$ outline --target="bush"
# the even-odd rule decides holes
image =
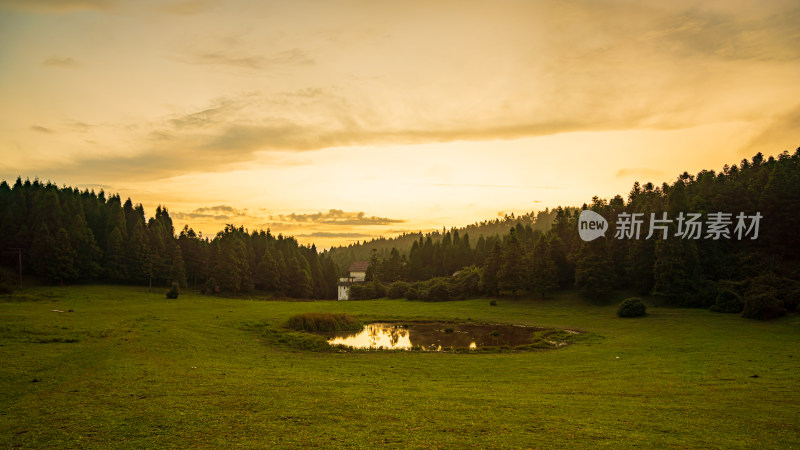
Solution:
[[[409,284],[405,282],[401,281],[396,281],[390,285],[386,291],[386,297],[393,299],[397,299],[406,297],[406,294],[409,288]]]
[[[781,304],[774,290],[766,290],[759,292],[755,292],[751,289],[745,296],[743,300],[744,303],[741,315],[742,317],[763,320],[767,320],[776,318],[785,315],[787,311]]]
[[[362,300],[369,299],[372,291],[364,284],[354,284],[349,287],[349,300]]]
[[[177,299],[179,294],[179,288],[177,282],[173,282],[171,287],[166,293],[166,298],[169,299]]]
[[[795,281],[795,285],[789,288],[787,288],[786,293],[782,300],[782,306],[789,311],[800,311],[800,288]]]
[[[619,306],[617,311],[617,315],[624,318],[631,317],[638,317],[646,315],[646,307],[639,297],[632,297],[624,300]]]
[[[454,276],[451,287],[451,292],[454,297],[463,298],[473,298],[480,295],[480,291],[481,269],[474,266],[470,266],[462,269],[457,276]]]
[[[719,291],[717,295],[715,304],[710,309],[715,312],[726,313],[741,313],[744,305],[741,296],[731,289],[726,288]]]
[[[288,328],[296,330],[307,331],[330,332],[340,331],[359,330],[363,327],[363,323],[354,318],[345,314],[319,313],[306,313],[295,315],[289,318],[285,325]]]
[[[428,296],[427,301],[446,301],[451,299],[451,295],[449,283],[444,280],[440,278],[432,280],[428,289]]]
[[[719,291],[717,284],[709,280],[699,280],[695,285],[693,291],[687,294],[687,301],[685,306],[707,308],[715,304]]]
[[[372,294],[373,296],[370,298],[382,298],[386,296],[386,289],[382,283],[378,280],[374,280],[371,284]]]
[[[351,285],[349,291],[349,296],[350,300],[366,300],[380,298],[386,296],[386,290],[378,280],[367,283],[360,283]]]
[[[405,296],[408,300],[419,300],[420,298],[420,294],[419,290],[413,287],[411,287],[406,291]]]

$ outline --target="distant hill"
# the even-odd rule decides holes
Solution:
[[[444,229],[442,231],[408,233],[392,238],[386,238],[382,237],[345,246],[334,247],[327,251],[327,256],[332,259],[341,270],[346,270],[354,261],[368,260],[373,249],[377,250],[378,256],[382,258],[388,258],[392,248],[396,248],[401,255],[408,256],[413,243],[422,237],[426,239],[429,235],[436,242],[441,240],[448,231]],[[449,231],[451,235],[456,230],[461,237],[468,233],[472,247],[474,247],[480,237],[488,238],[507,235],[510,229],[518,224],[524,226],[529,226],[535,231],[545,232],[549,230],[556,215],[556,209],[547,209],[538,212],[533,211],[523,215],[516,216],[512,213],[501,218],[474,223],[460,228],[453,227]],[[565,208],[576,211],[580,208]]]

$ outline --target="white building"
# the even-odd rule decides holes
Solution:
[[[338,300],[349,300],[349,289],[352,284],[365,281],[366,271],[369,265],[369,261],[356,261],[348,268],[349,277],[340,278],[338,284]]]

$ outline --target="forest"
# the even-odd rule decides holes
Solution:
[[[178,285],[212,293],[236,294],[259,291],[297,298],[335,299],[337,279],[353,260],[369,259],[368,284],[352,287],[352,298],[400,297],[432,301],[475,296],[525,293],[543,298],[555,290],[575,288],[588,297],[601,299],[617,289],[655,296],[671,306],[706,308],[758,318],[772,318],[796,309],[800,290],[800,217],[800,150],[766,158],[761,153],[718,171],[704,170],[694,175],[684,171],[671,184],[635,183],[625,199],[620,194],[610,199],[595,198],[580,208],[559,208],[424,234],[412,233],[389,239],[383,238],[320,252],[312,245],[302,246],[293,238],[229,225],[210,239],[186,226],[176,233],[167,209],[159,206],[148,220],[141,204],[100,193],[18,178],[12,186],[0,182],[0,246],[6,287],[11,285],[9,270],[15,269],[53,283],[97,281],[156,286]],[[674,223],[669,226],[670,239],[616,239],[611,235],[589,242],[580,239],[577,230],[580,211],[590,209],[609,219],[612,230],[620,213],[642,213],[644,230],[649,227],[650,214],[675,216],[681,213],[759,213],[763,218],[757,239],[690,239],[675,237]]]
[[[435,242],[430,234],[413,242],[407,255],[393,248],[387,257],[372,251],[367,279],[381,281],[354,290],[355,298],[370,298],[383,296],[443,300],[452,298],[524,292],[543,297],[556,289],[575,288],[588,297],[600,300],[615,290],[629,290],[641,295],[651,295],[671,306],[710,308],[717,312],[740,313],[746,317],[765,319],[776,317],[796,309],[800,298],[800,216],[800,152],[799,148],[793,155],[786,152],[765,159],[761,153],[734,165],[727,165],[719,172],[704,170],[695,175],[684,172],[671,184],[635,183],[625,199],[620,194],[610,199],[594,198],[579,209],[555,208],[552,221],[544,232],[535,222],[524,225],[519,223],[502,236],[480,237],[474,245],[457,231],[447,232]],[[577,221],[580,210],[590,209],[611,220],[610,229],[616,228],[615,218],[622,214],[642,213],[642,228],[648,230],[650,215],[675,217],[682,213],[715,214],[719,212],[761,216],[760,233],[756,239],[692,239],[677,237],[674,223],[668,228],[670,239],[646,238],[645,233],[637,239],[615,239],[611,232],[604,238],[586,242],[579,238]]]
[[[0,208],[2,220],[0,227],[0,244],[3,265],[54,283],[101,281],[114,283],[165,286],[172,284],[197,288],[207,293],[225,292],[237,294],[258,289],[279,295],[300,298],[335,298],[338,270],[331,260],[311,246],[301,246],[293,237],[274,236],[268,231],[247,231],[242,227],[227,226],[211,239],[198,234],[187,226],[177,234],[166,208],[158,207],[153,218],[147,220],[142,204],[134,205],[130,199],[122,203],[119,196],[72,188],[18,178],[12,187],[6,181],[0,182]],[[9,289],[12,284],[7,278],[3,284]]]

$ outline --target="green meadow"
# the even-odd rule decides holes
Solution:
[[[189,294],[168,301],[162,291],[116,286],[31,287],[0,299],[0,447],[142,448],[185,447],[422,447],[426,448],[497,447],[800,447],[800,316],[794,314],[766,323],[703,310],[654,307],[648,302],[648,316],[623,320],[614,314],[620,297],[604,305],[585,302],[569,291],[544,300],[499,298],[495,307],[486,299],[433,303],[390,300],[347,302],[232,299]],[[310,312],[346,313],[361,320],[446,319],[548,326],[588,331],[585,338],[558,350],[488,353],[369,352],[313,352],[282,345],[263,338],[262,328],[276,329],[294,314]]]

